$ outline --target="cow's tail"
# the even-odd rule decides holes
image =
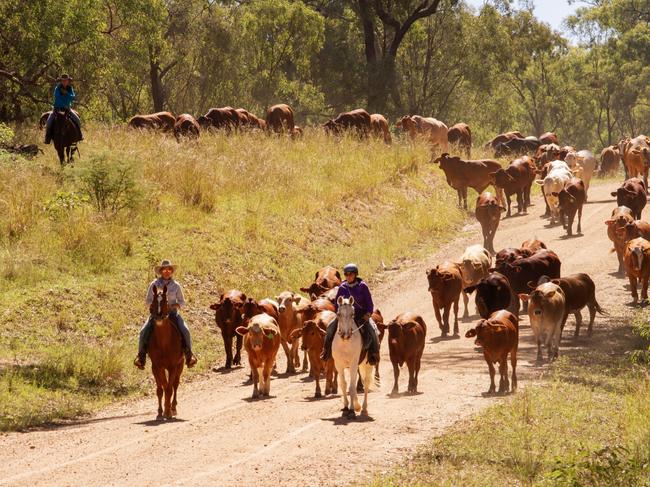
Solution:
[[[593,303],[594,307],[597,312],[602,315],[609,315],[609,313],[603,309],[601,307],[598,302],[597,302],[595,297],[594,296]]]

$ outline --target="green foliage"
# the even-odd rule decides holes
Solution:
[[[11,144],[14,138],[14,133],[12,129],[7,125],[3,123],[0,123],[0,148],[5,145]]]
[[[98,211],[106,215],[114,215],[125,209],[135,209],[140,195],[137,189],[132,165],[124,162],[116,162],[109,159],[107,154],[101,154],[91,158],[88,164],[79,171],[79,179],[81,183],[81,188],[85,195],[94,205]]]

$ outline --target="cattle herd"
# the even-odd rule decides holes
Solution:
[[[431,162],[439,165],[449,185],[458,192],[458,204],[466,209],[468,187],[478,192],[475,214],[483,232],[483,244],[469,246],[457,260],[442,262],[426,271],[435,316],[442,335],[459,334],[458,318],[459,300],[463,296],[465,318],[469,318],[468,301],[472,293],[480,319],[465,335],[481,347],[490,372],[489,393],[497,392],[494,364],[499,364],[499,394],[515,390],[517,384],[516,371],[520,311],[526,308],[537,347],[537,359],[542,362],[545,347],[549,361],[558,357],[562,331],[570,314],[575,316],[575,336],[579,335],[582,322],[581,309],[589,308],[588,335],[592,333],[596,313],[604,313],[597,301],[594,281],[585,273],[561,276],[561,258],[538,239],[525,240],[520,246],[494,251],[494,238],[503,212],[512,216],[512,196],[517,200],[517,213],[525,214],[531,203],[530,192],[534,184],[540,185],[545,204],[545,215],[552,224],[561,224],[570,238],[577,215],[576,231],[580,235],[583,205],[587,202],[590,180],[597,170],[597,160],[591,152],[560,145],[554,133],[526,137],[515,131],[498,135],[485,146],[497,157],[513,158],[505,168],[495,159],[470,160],[472,145],[470,126],[460,123],[449,127],[435,119],[412,115],[403,117],[395,124],[413,138],[423,138],[438,152]],[[211,307],[222,335],[226,353],[225,368],[241,364],[241,347],[247,351],[253,383],[253,397],[270,394],[270,375],[274,369],[277,353],[281,346],[287,359],[286,373],[307,372],[315,379],[315,397],[322,397],[321,376],[325,376],[325,395],[336,394],[340,378],[346,411],[348,403],[344,377],[334,358],[324,361],[320,358],[327,326],[336,316],[335,296],[342,277],[337,269],[330,266],[317,270],[312,283],[296,292],[284,291],[272,299],[255,300],[238,290],[225,291]],[[627,273],[634,302],[638,302],[637,281],[641,282],[641,298],[646,301],[650,267],[650,224],[639,219],[646,202],[647,175],[650,164],[650,139],[639,135],[602,150],[599,174],[615,173],[622,161],[626,179],[613,194],[618,204],[605,224],[619,261],[618,273]],[[228,133],[245,129],[287,134],[294,139],[304,132],[295,124],[293,109],[284,103],[270,107],[264,120],[243,109],[213,108],[196,119],[187,113],[175,118],[170,112],[134,116],[128,123],[129,127],[172,131],[177,136],[199,136],[200,129],[221,129]],[[394,373],[393,395],[397,395],[400,369],[406,362],[409,375],[407,393],[416,393],[427,328],[422,316],[406,311],[387,323],[377,309],[372,316],[380,332],[380,344],[388,330],[388,347]],[[373,136],[392,143],[387,118],[358,108],[329,120],[322,127],[335,136],[349,131],[362,138]],[[349,393],[357,410],[356,389],[363,386],[366,393],[362,413],[367,413],[368,377],[354,385],[351,376]],[[449,155],[450,146],[467,157]],[[511,381],[508,377],[508,355],[512,366]],[[374,381],[379,379],[378,366],[374,367]],[[298,346],[304,351],[302,363]],[[494,193],[484,191],[492,185]]]

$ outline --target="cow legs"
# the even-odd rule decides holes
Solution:
[[[454,320],[454,336],[458,336],[459,334],[458,314],[459,306],[459,298],[458,296],[453,304]],[[449,326],[447,329],[449,330]]]
[[[507,393],[509,389],[509,384],[507,372],[507,352],[501,358],[499,362],[500,383],[499,388],[499,394]]]
[[[582,206],[580,206],[577,211],[578,215],[577,234],[580,235],[582,234],[581,229],[581,224],[582,210]]]
[[[618,271],[619,274],[622,274],[624,271],[624,267],[623,250],[620,245],[615,245],[615,249],[617,256],[619,264]]]
[[[393,365],[394,381],[394,386],[391,392],[391,396],[397,396],[398,394],[398,383],[400,372],[400,368],[398,363],[394,361]]]
[[[299,353],[299,340],[294,340],[291,345],[291,352],[293,357],[294,363],[294,369],[295,369],[301,366],[301,363]]]
[[[507,193],[506,193],[507,211],[507,217],[511,217],[511,194]]]
[[[322,397],[321,387],[320,387],[321,365],[319,364],[314,364],[313,367],[313,372],[314,372],[313,376],[315,380],[316,384],[316,387],[314,397],[318,398]],[[326,393],[327,391],[327,377],[326,379]]]
[[[632,276],[629,276],[629,280],[630,288],[633,300],[633,303],[637,304],[638,300],[637,283],[637,278]]]
[[[421,365],[421,356],[417,356],[414,361],[414,378],[413,393],[417,395],[418,379],[419,373]]]
[[[517,350],[516,348],[510,351],[511,359],[512,374],[511,391],[513,392],[516,390],[517,386],[516,366],[517,362]]]
[[[302,368],[302,372],[307,372],[307,371],[309,367],[309,363],[307,351],[305,349],[303,356]]]
[[[450,329],[449,322],[449,318],[451,310],[451,303],[444,305],[443,312],[443,335],[445,336],[449,333]]]
[[[523,194],[523,190],[518,190],[517,193],[518,214],[521,213],[525,213],[526,211],[526,206]]]
[[[580,328],[582,324],[582,319],[581,312],[582,311],[578,310],[573,312],[575,318],[576,324],[574,335],[574,337],[578,337],[579,336]]]
[[[488,391],[488,394],[492,394],[496,391],[495,378],[495,369],[494,365],[490,360],[486,358],[486,362],[488,363],[489,372],[490,376],[490,387]]]
[[[641,297],[642,301],[647,301],[648,299],[648,285],[649,281],[648,277],[642,277],[641,280],[642,284]]]
[[[572,236],[572,228],[575,216],[575,211],[569,211],[567,214],[567,232],[568,236]]]
[[[292,374],[296,372],[294,362],[294,354],[293,345],[291,349],[286,341],[282,338],[281,344],[285,353],[287,362],[286,374]]]
[[[537,337],[537,355],[536,359],[537,363],[541,363],[543,361],[542,348],[542,342],[541,335]]]
[[[443,324],[439,306],[434,302],[433,304],[435,316],[437,321],[439,325],[440,330],[442,331],[442,335],[445,336],[444,326]]]
[[[236,338],[236,348],[235,355],[233,361],[233,365],[241,365],[241,352],[243,341],[243,337],[237,333]]]
[[[469,314],[468,309],[469,298],[468,294],[464,291],[462,291],[462,295],[464,306],[464,308],[463,319],[468,318],[469,318]]]
[[[263,395],[268,397],[270,394],[270,378],[272,367],[272,362],[267,360],[264,364],[263,371],[264,386]]]
[[[335,376],[336,371],[335,370],[334,365],[330,359],[325,366],[325,374],[326,382],[325,391],[325,395],[334,394],[336,393]]]
[[[593,324],[595,320],[596,310],[597,312],[595,304],[591,303],[588,306],[589,309],[590,319],[588,327],[587,334],[589,336],[591,336],[593,331]]]
[[[553,350],[553,354],[552,359],[554,360],[558,358],[559,354],[559,346],[561,341],[561,337],[562,331],[560,327],[556,327],[556,329],[554,330],[551,343],[552,343]]]
[[[227,369],[231,369],[233,360],[232,349],[232,336],[229,336],[222,332],[222,337],[224,344],[226,356],[226,360],[225,367]]]
[[[462,207],[462,194],[460,189],[457,189],[458,202],[458,206],[461,207]]]
[[[260,393],[259,390],[259,369],[251,365],[251,368],[253,384],[253,391],[252,398],[254,399],[258,398]]]

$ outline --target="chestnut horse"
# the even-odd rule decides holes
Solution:
[[[69,117],[66,111],[59,110],[55,110],[55,116],[52,128],[52,139],[59,158],[60,164],[71,163],[75,151],[78,152],[76,144],[79,139],[78,131],[74,123]]]
[[[153,289],[154,298],[150,308],[151,315],[155,323],[148,346],[148,354],[151,360],[153,374],[157,384],[158,410],[158,418],[163,418],[169,419],[177,415],[177,391],[184,366],[182,340],[180,333],[170,317],[170,308],[167,302],[167,289],[165,285],[160,293],[154,284]],[[163,411],[162,403],[163,391],[165,399],[165,405]]]

